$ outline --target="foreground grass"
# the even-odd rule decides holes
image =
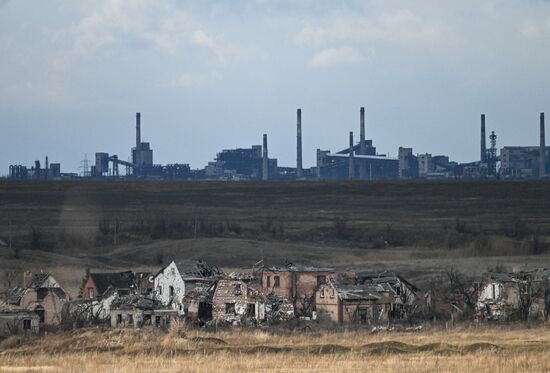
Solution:
[[[0,372],[21,371],[49,371],[92,372],[99,371],[122,372],[158,371],[162,372],[181,371],[205,372],[220,371],[236,372],[245,371],[364,371],[368,370],[392,372],[430,371],[531,372],[550,372],[550,328],[546,326],[532,329],[470,329],[447,331],[427,331],[416,333],[389,333],[371,334],[364,331],[309,334],[298,333],[274,334],[263,331],[236,330],[231,332],[207,333],[176,328],[167,334],[144,330],[89,330],[56,335],[30,341],[11,338],[0,343]]]

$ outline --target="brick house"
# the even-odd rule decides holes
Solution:
[[[379,285],[347,285],[339,284],[330,280],[326,283],[320,285],[315,295],[316,311],[320,319],[326,319],[338,323],[353,323],[376,324],[388,322],[390,317],[391,305],[394,301],[393,294],[391,290]]]
[[[31,311],[37,314],[39,318],[39,322],[44,325],[51,326],[57,325],[61,322],[63,305],[69,301],[69,296],[51,274],[47,273],[41,273],[33,274],[29,272],[25,272],[23,278],[23,286],[10,289],[6,293],[5,303],[11,306]]]
[[[241,280],[235,279],[223,279],[218,281],[213,295],[212,304],[212,314],[213,320],[229,322],[235,324],[239,324],[242,322],[250,321],[258,323],[265,320],[265,309],[266,299],[261,290]]]
[[[314,308],[315,292],[320,285],[326,283],[327,279],[336,277],[336,272],[331,268],[318,268],[292,264],[279,267],[267,267],[263,269],[261,279],[262,290],[266,294],[272,293],[288,299],[293,303],[296,314],[301,315],[301,314],[310,315]]]

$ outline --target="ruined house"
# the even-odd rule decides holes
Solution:
[[[177,311],[180,315],[184,315],[184,309],[183,300],[185,296],[185,284],[176,264],[172,261],[169,265],[161,269],[153,278],[153,298],[165,306],[168,306]]]
[[[53,326],[58,325],[61,321],[63,305],[69,301],[69,296],[51,274],[47,273],[41,273],[33,274],[29,272],[25,272],[23,278],[23,286],[10,289],[6,292],[4,301],[7,305],[34,312],[38,315],[40,323],[46,326]]]
[[[188,319],[198,321],[202,323],[206,322],[212,319],[212,303],[215,287],[216,289],[216,281],[208,279],[203,279],[193,278],[191,282],[190,290],[187,291],[184,298],[184,308],[185,314]],[[187,286],[188,282],[184,279]]]
[[[425,294],[420,291],[417,287],[402,277],[392,272],[385,271],[380,273],[361,272],[356,274],[356,283],[359,285],[379,286],[391,294],[392,300],[390,307],[389,317],[393,320],[399,320],[407,317],[425,305]]]
[[[265,320],[265,309],[266,299],[261,290],[241,280],[235,279],[222,279],[217,282],[214,292],[212,302],[212,314],[213,320],[237,324],[249,322],[260,323]]]
[[[262,288],[265,294],[273,293],[279,296],[290,300],[294,306],[295,313],[299,315],[311,316],[314,309],[315,293],[318,287],[326,282],[328,278],[336,278],[336,272],[330,268],[319,268],[293,264],[290,263],[285,266],[275,267],[266,267],[262,270],[261,281]]]
[[[325,284],[321,284],[318,289],[315,297],[316,311],[320,319],[327,319],[334,322],[341,323],[360,323],[374,325],[389,322],[391,310],[395,301],[394,292],[389,288],[383,285],[360,285],[340,284],[330,280]]]
[[[168,329],[173,321],[178,318],[178,311],[165,306],[158,301],[146,297],[146,296],[134,294],[118,297],[111,303],[110,314],[111,327],[139,328],[147,326],[152,326],[164,329]]]
[[[74,303],[74,306],[67,312],[73,316],[77,315],[84,320],[89,320],[93,322],[96,320],[107,320],[110,316],[110,307],[112,302],[118,297],[139,293],[139,289],[145,286],[139,282],[144,281],[144,277],[136,277],[132,271],[126,271],[124,272],[102,273],[89,273],[84,282],[81,292],[82,296],[82,300]]]
[[[32,311],[3,304],[4,305],[0,305],[0,338],[3,338],[14,335],[38,335],[40,328],[40,318],[38,314]]]
[[[550,303],[550,293],[549,289],[550,271],[546,270],[536,270],[538,271],[513,273],[487,273],[478,286],[478,297],[476,305],[476,312],[478,320],[496,321],[519,320],[526,320],[540,318],[548,318],[548,310]]]

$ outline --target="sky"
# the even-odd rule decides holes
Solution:
[[[499,145],[538,145],[538,113],[550,110],[550,0],[428,0],[408,1],[386,0],[195,0],[0,0],[0,174],[7,174],[9,164],[31,165],[35,159],[61,162],[62,172],[77,172],[85,153],[92,159],[95,152],[108,152],[126,160],[135,141],[135,112],[142,114],[142,141],[150,141],[156,163],[189,163],[192,168],[203,168],[220,150],[261,144],[263,132],[268,134],[270,157],[276,157],[283,166],[295,166],[296,108],[302,108],[304,167],[315,166],[316,148],[338,151],[347,146],[349,130],[359,135],[359,107],[366,107],[367,138],[372,138],[379,153],[396,156],[399,146],[413,147],[416,153],[446,154],[460,163],[479,159],[479,116],[486,112],[488,131],[496,131]]]

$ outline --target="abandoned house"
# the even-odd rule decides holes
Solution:
[[[152,326],[164,329],[168,329],[172,321],[178,318],[178,312],[163,305],[159,302],[141,295],[129,295],[118,297],[111,303],[110,314],[111,327],[139,328],[147,326]]]
[[[69,296],[51,274],[47,273],[41,273],[33,274],[29,272],[25,272],[23,276],[23,286],[10,289],[6,292],[5,303],[8,305],[34,312],[38,315],[40,323],[47,326],[53,326],[57,325],[61,322],[62,310],[64,304],[69,301]]]
[[[184,309],[186,317],[191,320],[195,320],[201,322],[206,322],[212,319],[212,303],[214,291],[217,283],[213,280],[193,278],[191,281],[192,286],[187,286],[189,283],[185,279],[187,292],[184,298]]]
[[[360,272],[356,274],[356,283],[359,285],[381,286],[385,291],[391,293],[393,299],[391,305],[390,314],[390,318],[394,320],[405,318],[412,312],[425,305],[425,294],[420,291],[417,287],[402,277],[392,272],[385,271],[381,273]]]
[[[538,271],[514,273],[488,273],[478,287],[478,297],[476,307],[477,318],[481,320],[494,321],[523,320],[548,317],[548,309],[550,304],[549,283],[549,277],[543,269]]]
[[[257,289],[241,280],[233,279],[223,279],[218,281],[213,295],[212,304],[212,316],[214,320],[227,322],[235,324],[251,321],[257,324],[265,320],[265,306],[266,300],[264,295],[261,290]]]
[[[327,283],[320,285],[315,297],[316,311],[319,319],[327,319],[338,323],[355,323],[374,324],[387,323],[390,319],[390,313],[395,300],[394,294],[392,290],[382,285],[345,285],[329,280]]]
[[[89,303],[81,305],[78,301],[78,309],[86,308],[89,313],[86,317],[93,320],[97,319],[102,320],[108,319],[110,315],[110,307],[112,302],[118,297],[138,293],[139,289],[135,274],[131,271],[124,272],[104,273],[89,273],[84,282],[81,292],[83,300]],[[88,307],[90,303],[93,307]]]
[[[20,308],[16,308],[5,304],[0,306],[0,338],[2,338],[14,335],[38,335],[39,332],[40,316],[34,312]]]
[[[289,263],[285,266],[277,267],[265,267],[262,272],[261,282],[262,288],[265,294],[273,293],[284,298],[288,299],[293,303],[296,314],[310,316],[314,308],[315,293],[318,287],[326,282],[328,278],[336,278],[336,272],[330,268],[319,268],[311,267]]]
[[[184,314],[183,300],[185,295],[185,284],[176,264],[172,261],[169,265],[163,268],[154,276],[153,283],[153,297],[163,305],[168,306],[177,311],[180,315]]]

